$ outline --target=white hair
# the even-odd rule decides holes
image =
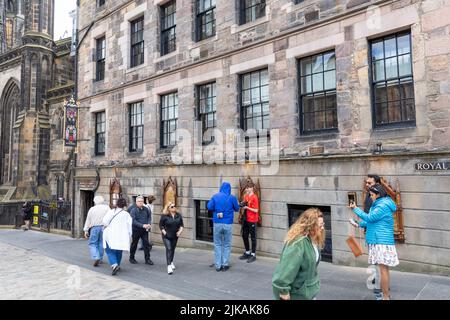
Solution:
[[[103,196],[99,195],[100,196],[96,196],[95,195],[94,200],[95,205],[102,204],[105,202],[105,198],[104,200]]]

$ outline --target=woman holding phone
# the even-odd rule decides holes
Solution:
[[[389,271],[389,267],[393,267],[398,266],[399,262],[395,246],[394,233],[394,219],[393,214],[397,209],[395,203],[387,194],[383,187],[378,183],[368,189],[373,202],[368,215],[353,202],[349,206],[362,221],[357,225],[362,228],[366,228],[366,241],[368,245],[369,255],[368,260],[369,264],[378,265],[380,269],[381,287],[383,294],[383,300],[390,300],[389,284],[390,280]]]

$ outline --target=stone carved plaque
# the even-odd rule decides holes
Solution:
[[[176,180],[172,179],[172,177],[168,177],[170,178],[166,181],[164,178],[163,183],[163,209],[170,202],[174,203],[176,207],[177,205],[177,184]]]

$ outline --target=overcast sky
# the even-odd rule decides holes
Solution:
[[[76,0],[55,0],[55,7],[54,36],[54,40],[59,40],[63,37],[64,38],[72,36],[72,19],[69,15],[69,12],[76,9]]]

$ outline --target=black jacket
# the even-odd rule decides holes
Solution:
[[[161,216],[159,226],[161,230],[165,230],[166,232],[166,238],[172,239],[177,238],[176,234],[180,228],[180,227],[184,227],[182,216],[178,213],[177,212],[173,218],[170,214]]]
[[[151,218],[151,214],[149,209],[144,206],[140,209],[136,206],[130,210],[130,215],[132,218],[132,225],[133,229],[143,229],[143,225],[146,224],[151,224],[152,219]]]

